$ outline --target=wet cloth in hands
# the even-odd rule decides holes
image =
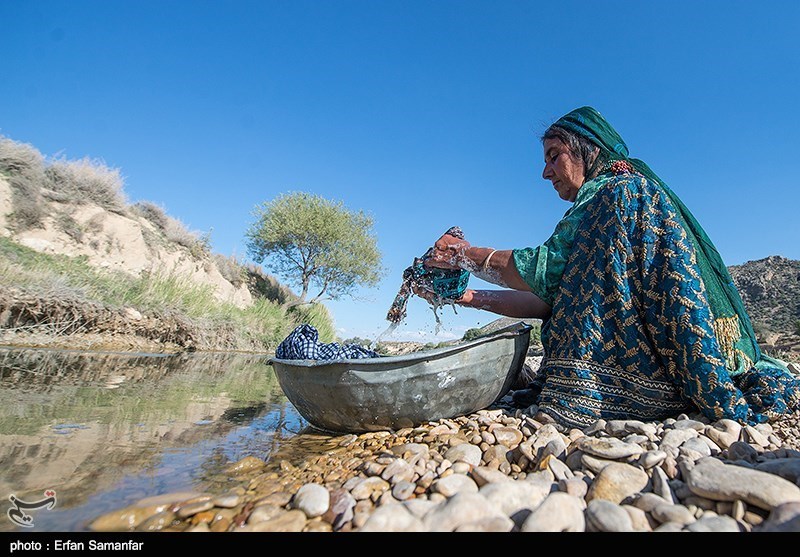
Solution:
[[[280,344],[276,350],[276,358],[281,359],[337,360],[344,359],[356,359],[381,357],[378,353],[357,344],[319,343],[317,329],[310,324],[304,324],[295,328]]]

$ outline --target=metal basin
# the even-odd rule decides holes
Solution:
[[[310,424],[320,429],[332,432],[356,433],[413,427],[426,422],[468,414],[489,406],[509,391],[523,366],[529,345],[531,326],[522,321],[482,337],[457,345],[398,356],[363,359],[325,360],[292,360],[271,358],[268,363],[273,366],[280,385],[287,398]]]

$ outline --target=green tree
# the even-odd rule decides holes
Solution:
[[[301,289],[300,297],[289,305],[299,305],[327,299],[335,300],[352,293],[356,286],[376,287],[384,271],[373,230],[373,219],[362,212],[349,211],[343,204],[304,192],[292,192],[256,206],[254,213],[255,219],[246,232],[248,252],[256,262],[261,263],[290,284],[298,284]],[[311,300],[305,300],[312,285],[318,292]]]

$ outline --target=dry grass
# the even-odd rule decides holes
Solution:
[[[210,242],[210,235],[192,231],[180,220],[170,216],[166,213],[163,207],[147,201],[137,203],[131,207],[132,212],[148,221],[159,231],[163,234],[167,242],[171,242],[187,248],[193,256],[199,259],[205,259],[211,255]]]
[[[86,158],[72,161],[63,159],[57,160],[48,165],[45,170],[49,188],[65,197],[68,202],[76,204],[92,203],[112,212],[124,214],[128,205],[123,191],[124,181],[119,170],[108,167],[103,161]]]
[[[19,230],[27,230],[41,227],[45,216],[40,192],[42,184],[46,182],[45,171],[45,160],[41,153],[31,145],[14,141],[0,135],[0,173],[6,177],[11,187],[13,210],[10,215],[10,222]]]

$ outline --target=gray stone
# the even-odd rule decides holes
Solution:
[[[728,459],[733,460],[744,460],[750,462],[754,462],[758,456],[758,451],[748,443],[741,441],[736,441],[729,446],[728,451]]]
[[[474,445],[467,443],[462,443],[462,444],[449,448],[444,455],[445,458],[451,462],[456,462],[461,461],[466,462],[474,467],[481,465],[482,452],[479,446]]]
[[[414,466],[402,458],[397,458],[385,467],[380,476],[383,479],[387,481],[391,484],[394,484],[400,481],[404,481],[408,482],[413,480],[415,473]]]
[[[510,516],[522,510],[531,510],[537,507],[553,489],[553,484],[544,480],[533,481],[525,479],[525,481],[505,482],[488,484],[480,488],[479,493],[506,516]]]
[[[696,532],[741,532],[742,528],[735,519],[729,516],[713,516],[703,515],[694,522],[687,524],[684,528],[685,531]]]
[[[643,510],[631,505],[620,505],[630,516],[633,531],[646,532],[652,531],[652,526],[647,515]]]
[[[585,521],[584,512],[585,504],[583,500],[563,492],[552,492],[527,516],[520,527],[520,532],[583,532],[585,528]]]
[[[453,532],[460,526],[478,522],[489,518],[500,517],[507,518],[508,515],[500,511],[494,503],[479,493],[458,493],[451,498],[446,500],[444,504],[433,509],[422,519],[426,530],[432,532]],[[485,487],[500,486],[506,486],[502,484],[490,484]]]
[[[443,502],[438,502],[425,499],[410,499],[402,503],[410,513],[421,519],[422,518],[433,509],[443,504]]]
[[[707,457],[699,460],[686,476],[686,482],[690,490],[698,495],[719,501],[734,501],[739,498],[747,503],[769,511],[784,503],[800,501],[800,487],[778,476],[761,471],[725,464],[714,457]]]
[[[287,511],[283,511],[274,517],[262,522],[251,524],[237,530],[244,532],[302,532],[307,520],[306,514],[298,509],[292,509]]]
[[[637,444],[627,443],[613,437],[603,438],[583,437],[573,442],[575,449],[583,451],[583,452],[603,459],[618,460],[625,459],[632,456],[637,456],[644,452],[643,448]]]
[[[694,514],[685,506],[677,504],[668,504],[656,505],[650,512],[651,516],[660,523],[670,522],[677,523],[684,525],[690,524],[696,520]]]
[[[472,493],[477,493],[479,489],[476,483],[471,477],[461,474],[453,474],[439,479],[433,482],[431,489],[435,492],[440,493],[447,497],[451,497],[457,493],[467,492]]]
[[[556,480],[569,479],[574,477],[574,474],[565,463],[551,454],[550,456],[546,461],[547,468],[552,472],[554,477]]]
[[[796,502],[792,502],[779,505],[774,508],[766,520],[753,530],[755,531],[764,532],[800,532],[800,503]]]
[[[592,483],[586,497],[587,502],[597,499],[603,499],[618,504],[630,496],[642,491],[648,484],[649,478],[646,472],[641,469],[628,464],[620,463],[612,463],[604,468],[597,476]]]
[[[499,516],[493,516],[489,517],[486,517],[471,523],[461,525],[456,528],[454,532],[509,532],[513,529],[515,524],[513,520],[507,517]]]
[[[639,456],[638,463],[641,467],[647,470],[659,465],[667,458],[666,452],[659,450],[650,450],[643,453]]]
[[[782,458],[763,462],[755,465],[756,470],[779,476],[793,483],[797,483],[800,478],[800,458]]]
[[[388,482],[377,476],[374,476],[364,479],[356,485],[350,490],[351,495],[358,501],[372,498],[373,493],[382,493],[385,491],[390,489],[390,485]]]
[[[303,511],[307,517],[311,518],[323,515],[328,510],[330,502],[330,493],[324,486],[314,483],[307,483],[299,488],[291,502],[291,507]]]
[[[619,461],[607,459],[597,457],[587,453],[581,453],[581,464],[583,468],[590,471],[595,474],[599,474],[605,467],[613,463],[617,463]]]
[[[669,484],[669,480],[665,472],[660,467],[656,467],[651,470],[651,483],[653,492],[660,496],[665,500],[673,503],[677,503],[677,499],[672,490]]]
[[[523,436],[520,430],[514,427],[504,427],[493,428],[492,433],[496,439],[497,443],[511,449],[516,448],[523,440]]]
[[[331,524],[334,530],[338,530],[346,523],[350,522],[353,518],[353,511],[356,504],[355,498],[345,489],[339,488],[330,492],[330,501],[328,510],[322,515],[322,519]]]
[[[406,481],[400,481],[393,486],[391,490],[392,496],[399,501],[404,501],[410,499],[414,494],[416,488],[416,484],[412,482]]]
[[[630,532],[634,531],[633,525],[630,515],[624,508],[617,504],[607,500],[595,499],[588,503],[585,514],[586,518],[587,531],[592,532]]]
[[[676,449],[689,439],[694,438],[699,436],[699,433],[695,430],[691,428],[684,429],[671,429],[665,432],[665,433],[661,440],[660,449],[669,452],[668,449],[671,448]]]
[[[470,475],[478,487],[481,487],[489,483],[513,481],[509,476],[497,470],[483,466],[479,466],[470,471]]]
[[[701,456],[711,456],[711,449],[709,445],[704,441],[701,436],[693,438],[687,439],[680,447],[681,451],[687,450],[691,450],[697,453]],[[700,457],[692,459],[696,460]]]
[[[723,449],[727,449],[733,443],[739,440],[742,429],[742,425],[734,420],[726,419],[721,419],[707,426],[703,433]]]
[[[376,508],[374,512],[369,516],[363,526],[357,530],[360,532],[422,532],[427,531],[422,520],[412,514],[402,503],[389,503]]]

